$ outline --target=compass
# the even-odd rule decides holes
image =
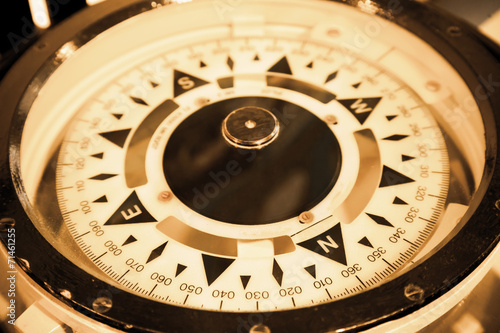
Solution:
[[[0,92],[5,102],[2,143],[2,224],[15,235],[15,256],[26,283],[52,305],[41,304],[38,311],[59,313],[68,326],[97,331],[228,332],[316,332],[403,329],[417,331],[458,302],[484,276],[500,236],[497,156],[500,65],[498,48],[469,27],[418,3],[256,0],[235,2],[203,1],[164,3],[146,1],[108,2],[86,10],[46,34],[30,48],[3,81]],[[24,71],[25,85],[16,84],[16,71]],[[426,320],[413,320],[425,312]]]

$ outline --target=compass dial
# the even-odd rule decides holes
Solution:
[[[357,56],[348,63],[336,47],[276,37],[232,38],[221,36],[216,39],[165,52],[134,67],[109,82],[80,108],[65,134],[58,158],[56,180],[59,205],[67,226],[75,240],[96,265],[117,282],[137,293],[165,302],[206,309],[240,311],[302,307],[344,297],[381,283],[409,261],[432,233],[443,212],[449,184],[449,163],[446,145],[439,127],[427,106],[408,86],[380,67]],[[253,133],[274,133],[275,139],[263,147],[234,145],[224,134],[224,122],[235,123],[232,138],[250,141]],[[152,68],[163,68],[161,75]],[[380,57],[392,55],[390,49]]]
[[[75,42],[64,43],[48,66],[60,62],[31,103],[20,145],[20,170],[34,225],[63,257],[86,273],[156,309],[234,314],[316,309],[364,295],[394,281],[404,281],[406,287],[397,294],[409,301],[420,289],[404,279],[410,271],[428,261],[465,225],[486,165],[485,121],[465,82],[441,55],[414,35],[374,15],[370,2],[358,9],[332,2],[318,2],[284,1],[254,1],[224,10],[209,0],[154,8],[111,27],[83,46]]]

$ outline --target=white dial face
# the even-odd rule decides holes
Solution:
[[[430,236],[443,211],[449,183],[449,164],[446,146],[439,127],[426,105],[408,86],[380,67],[357,56],[347,58],[335,46],[274,36],[269,28],[269,37],[219,37],[170,50],[128,69],[108,82],[80,108],[68,127],[59,153],[56,180],[59,205],[67,227],[82,250],[105,274],[134,293],[162,302],[189,307],[226,311],[259,311],[305,307],[349,296],[380,284],[408,263]],[[235,147],[222,134],[222,120],[234,110],[257,107],[275,114],[280,127],[275,141],[259,149]],[[271,165],[259,158],[288,138],[293,138],[292,149],[279,154],[293,156],[304,139],[288,133],[302,125],[321,134],[315,142],[323,148],[306,147],[305,151],[315,151]],[[250,114],[243,115],[248,130],[260,122]],[[212,138],[204,138],[205,133],[214,133]],[[259,202],[251,191],[258,191]],[[252,168],[262,173],[258,178]],[[235,151],[242,158],[233,158]]]

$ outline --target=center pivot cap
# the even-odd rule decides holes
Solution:
[[[280,126],[278,120],[274,114],[267,110],[259,107],[250,106],[246,106],[231,112],[224,120],[222,126],[222,132],[225,139],[228,143],[238,148],[253,149],[259,149],[269,144],[276,139],[279,133]]]

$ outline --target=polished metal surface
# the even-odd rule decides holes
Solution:
[[[245,148],[252,148],[256,149],[261,148],[270,143],[278,136],[280,127],[278,119],[269,111],[259,107],[251,106],[247,106],[234,111],[227,116],[224,121],[222,127],[223,135],[227,142],[238,147]]]

